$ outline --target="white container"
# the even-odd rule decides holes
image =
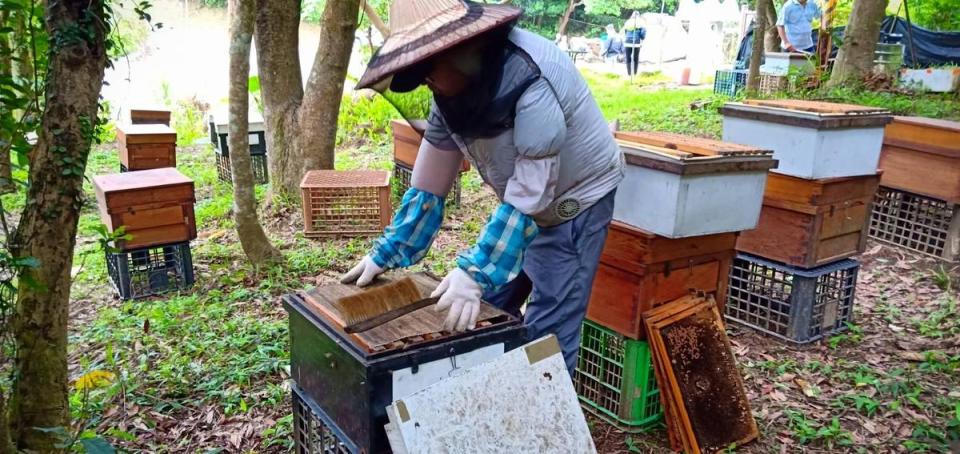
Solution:
[[[774,158],[780,162],[775,172],[800,178],[811,179],[872,175],[876,173],[883,141],[884,126],[893,119],[886,110],[857,106],[804,101],[789,100],[751,101],[744,103],[728,103],[721,110],[723,117],[723,141],[773,150]]]
[[[764,74],[785,76],[792,72],[802,74],[809,74],[814,70],[814,66],[810,56],[802,53],[774,52],[767,52],[765,55],[765,60],[763,65],[760,70]]]
[[[625,176],[616,194],[613,219],[655,234],[670,238],[681,238],[754,229],[758,222],[768,170],[777,165],[769,152],[718,142],[696,139],[702,143],[719,144],[737,151],[709,156],[689,154],[672,155],[669,149],[657,146],[621,141],[621,146],[626,158]]]
[[[934,92],[953,92],[960,89],[960,67],[948,67],[944,68],[908,69],[901,69],[900,85],[905,87],[914,88],[920,88],[927,91]]]

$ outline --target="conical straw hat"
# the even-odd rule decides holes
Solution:
[[[514,20],[522,14],[522,9],[507,5],[480,4],[461,0],[393,0],[390,11],[390,34],[372,58],[356,88],[369,88],[401,70],[423,61],[470,38]]]

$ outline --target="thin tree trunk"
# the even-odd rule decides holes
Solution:
[[[248,92],[251,44],[252,40],[255,0],[230,0],[228,7],[230,19],[229,120],[229,149],[234,151],[230,156],[234,201],[234,216],[238,236],[245,254],[252,263],[259,265],[280,261],[282,257],[278,250],[271,244],[258,219],[250,154],[245,151],[249,149],[248,124],[249,96]]]
[[[766,8],[765,16],[766,20],[766,29],[764,35],[764,49],[768,52],[776,52],[780,51],[781,40],[780,40],[776,25],[778,19],[776,9],[772,3]]]
[[[334,169],[334,156],[339,109],[344,92],[344,83],[353,46],[360,0],[329,0],[325,3],[320,39],[321,44],[317,51],[307,86],[303,104],[300,110],[301,143],[304,148],[304,170],[323,169]]]
[[[567,8],[562,16],[558,25],[557,34],[558,39],[565,36],[567,27],[570,19],[577,6],[579,6],[582,2],[582,0],[569,0]]]
[[[874,54],[886,8],[887,0],[855,0],[850,17],[850,21],[845,31],[842,45],[838,54],[828,86],[837,86],[852,80],[861,80],[873,70]]]
[[[35,429],[67,426],[69,421],[67,370],[67,325],[73,255],[79,215],[83,200],[83,176],[90,149],[107,58],[104,41],[106,35],[103,0],[61,0],[47,3],[46,21],[49,37],[69,36],[73,39],[58,40],[60,47],[51,50],[48,64],[45,103],[38,143],[33,152],[29,174],[30,185],[25,208],[13,240],[13,254],[17,257],[34,257],[39,263],[38,267],[26,269],[21,273],[14,330],[17,343],[16,366],[19,372],[14,385],[11,415],[18,449],[39,452],[55,452],[56,436]]]
[[[299,194],[299,181],[303,174],[303,156],[299,144],[299,125],[297,112],[303,99],[303,89],[299,56],[298,35],[300,16],[300,0],[257,0],[255,40],[266,130],[269,168],[272,196]]]
[[[755,93],[759,90],[760,80],[759,69],[764,51],[764,35],[769,25],[767,22],[767,9],[773,9],[772,0],[757,0],[757,10],[753,35],[752,50],[749,62],[747,82],[746,88],[748,93]]]
[[[382,20],[373,6],[366,0],[362,0],[362,8],[372,24],[379,32],[384,39],[389,35],[389,28]]]

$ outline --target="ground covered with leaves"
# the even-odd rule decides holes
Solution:
[[[192,243],[197,284],[188,291],[139,301],[117,301],[108,283],[92,187],[88,183],[75,264],[70,333],[71,403],[78,431],[104,436],[121,450],[153,452],[285,452],[292,447],[287,320],[279,299],[285,293],[331,282],[365,252],[370,239],[312,241],[302,236],[302,220],[296,207],[277,199],[263,209],[263,218],[271,238],[287,257],[284,265],[254,270],[245,261],[233,228],[230,185],[217,181],[213,152],[208,144],[179,148],[178,169],[196,180],[199,238]],[[890,248],[871,244],[860,271],[854,321],[844,333],[800,348],[731,325],[730,332],[762,438],[743,450],[750,452],[946,452],[950,441],[960,436],[960,329],[957,301],[958,270]],[[607,117],[621,119],[625,129],[666,130],[710,137],[719,135],[720,119],[715,108],[726,100],[703,90],[665,90],[656,78],[645,88],[605,75],[587,74]],[[345,105],[340,124],[351,124],[339,138],[338,168],[392,168],[386,121],[392,116],[381,100],[358,97]],[[420,266],[441,274],[454,265],[455,254],[475,239],[496,201],[474,172],[464,178],[464,205],[452,210],[432,251]],[[591,418],[591,425],[601,452],[665,452],[664,431],[629,436]],[[960,118],[957,100],[919,99],[907,105],[900,96],[849,94],[843,95],[902,107],[900,114],[924,108],[938,117]],[[119,166],[114,145],[103,145],[92,154],[88,176],[116,172]],[[5,200],[5,205],[15,207],[17,200]],[[261,201],[267,187],[258,187]]]

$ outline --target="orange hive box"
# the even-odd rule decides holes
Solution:
[[[161,124],[140,124],[136,125],[122,125],[117,127],[117,140],[122,168],[127,171],[146,170],[165,167],[176,167],[176,132],[168,126]]]
[[[880,162],[880,168],[884,170],[880,185],[942,200],[952,204],[960,204],[960,122],[933,119],[918,117],[894,117],[894,121],[886,126]]]

